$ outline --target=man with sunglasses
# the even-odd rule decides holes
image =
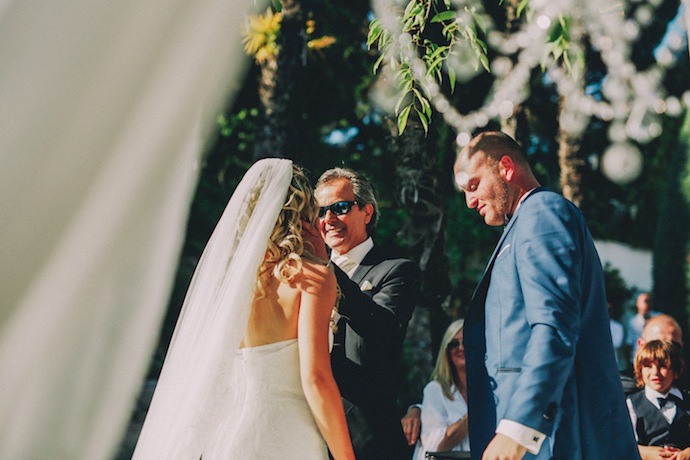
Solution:
[[[317,230],[305,225],[304,239],[315,246],[320,255],[328,257],[323,241],[331,250],[330,256],[342,295],[338,307],[339,316],[331,358],[333,373],[342,395],[349,430],[357,460],[404,459],[412,456],[401,427],[396,403],[398,384],[401,377],[399,367],[406,330],[417,300],[421,274],[418,266],[410,260],[387,256],[370,238],[378,220],[378,207],[372,184],[358,172],[343,168],[334,168],[323,173],[317,182],[315,196],[321,208]]]

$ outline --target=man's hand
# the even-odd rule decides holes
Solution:
[[[498,432],[491,441],[484,452],[481,460],[521,460],[527,452],[526,448],[512,439]]]
[[[419,437],[421,430],[421,409],[417,406],[413,406],[409,408],[407,413],[401,420],[403,431],[407,439],[408,445],[415,445]]]
[[[316,257],[323,259],[327,262],[328,256],[326,246],[319,230],[305,221],[302,221],[302,231],[301,233],[305,248]]]

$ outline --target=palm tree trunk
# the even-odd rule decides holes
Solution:
[[[580,146],[581,136],[577,134],[570,133],[563,127],[563,123],[559,123],[558,141],[559,147],[558,154],[560,170],[560,183],[562,194],[577,206],[581,206],[584,194],[582,186],[583,172],[586,166],[586,159],[582,158]],[[565,109],[567,96],[561,95],[559,102],[559,115],[561,119]]]
[[[501,118],[500,123],[501,131],[507,134],[517,141],[523,146],[520,129],[526,125],[523,105],[519,105],[514,108],[513,115],[508,118]],[[503,3],[505,8],[506,16],[505,34],[511,35],[518,31],[521,25],[522,21],[517,14],[519,0],[505,0]],[[514,66],[517,64],[518,54],[514,54],[509,57]]]
[[[445,251],[443,200],[441,182],[448,179],[436,167],[437,156],[430,151],[430,143],[419,120],[411,117],[402,136],[397,135],[396,119],[388,119],[392,139],[391,150],[396,158],[396,173],[398,184],[398,198],[401,205],[409,214],[409,221],[399,234],[410,250],[411,256],[422,268],[421,296],[408,330],[406,348],[412,348],[410,355],[415,362],[408,364],[412,373],[403,387],[410,391],[410,401],[406,401],[404,393],[400,399],[404,402],[417,402],[424,385],[428,380],[442,336],[450,320],[448,313],[450,302],[450,292],[449,263]]]
[[[255,159],[270,157],[279,157],[295,159],[299,156],[299,143],[301,113],[300,98],[301,89],[300,84],[304,81],[303,74],[306,68],[307,42],[303,9],[301,0],[283,0],[282,18],[278,40],[278,56],[268,60],[262,65],[259,92],[264,118],[255,146],[254,155]]]

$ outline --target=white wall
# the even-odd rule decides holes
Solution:
[[[652,286],[652,252],[648,250],[635,249],[620,243],[612,241],[601,241],[597,240],[595,243],[603,266],[608,262],[612,267],[619,270],[628,287],[634,287],[640,290],[651,290]]]

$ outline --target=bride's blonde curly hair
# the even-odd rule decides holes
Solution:
[[[314,196],[314,191],[309,181],[301,169],[293,164],[293,176],[288,191],[287,196],[269,240],[264,260],[259,269],[257,284],[257,294],[259,298],[265,296],[265,289],[273,276],[281,282],[291,282],[302,269],[302,258],[324,264],[328,261],[316,258],[308,248],[305,252],[304,242],[301,233],[303,220],[315,226],[318,215],[318,209]]]

